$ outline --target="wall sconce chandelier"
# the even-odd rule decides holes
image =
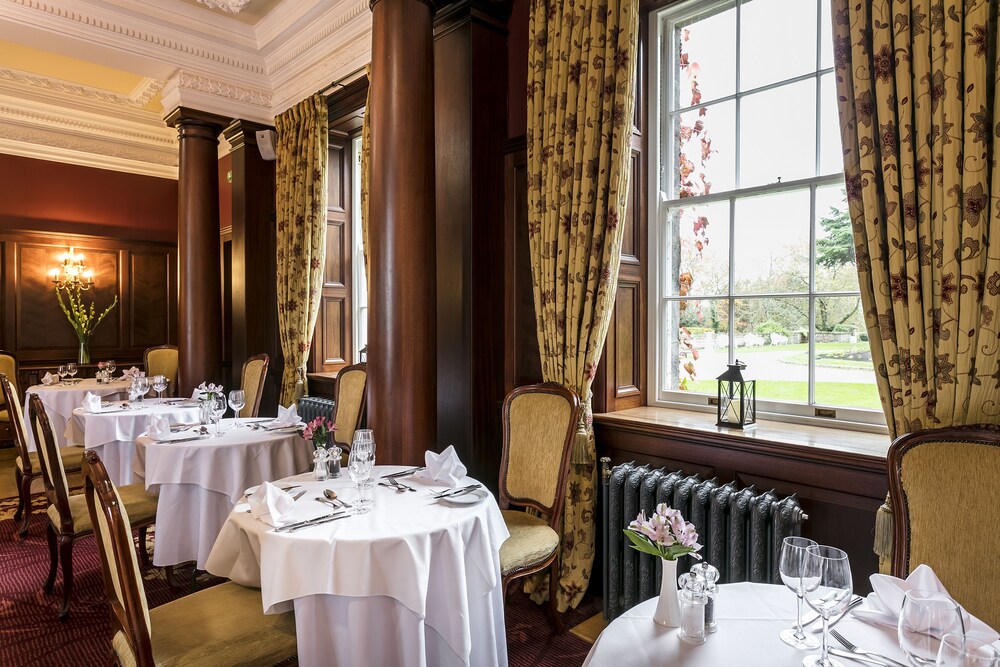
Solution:
[[[89,290],[94,284],[94,271],[86,267],[83,254],[76,254],[74,248],[70,248],[69,252],[63,254],[60,258],[62,262],[61,266],[50,270],[49,274],[52,282],[60,289],[83,291]]]

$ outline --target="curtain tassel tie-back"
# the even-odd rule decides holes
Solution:
[[[592,446],[592,425],[593,419],[591,403],[589,396],[583,403],[583,408],[577,430],[574,439],[574,443],[571,455],[571,463],[575,465],[586,465],[593,464],[595,460],[595,453]]]
[[[875,530],[873,550],[880,558],[880,561],[884,562],[889,560],[892,554],[893,532],[893,523],[891,497],[887,494],[886,499],[877,512],[875,520]]]

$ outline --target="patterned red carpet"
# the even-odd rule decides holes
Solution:
[[[0,664],[24,667],[59,665],[63,667],[105,665],[110,657],[110,627],[97,551],[92,538],[80,539],[74,547],[74,597],[69,619],[63,624],[58,621],[57,612],[61,594],[61,573],[52,596],[45,595],[41,588],[48,571],[48,551],[45,533],[44,500],[36,495],[36,510],[28,537],[23,541],[17,537],[11,515],[17,500],[0,500],[0,576]],[[506,618],[510,665],[514,667],[580,666],[590,649],[590,645],[567,632],[552,636],[544,609],[533,604],[521,593],[512,593],[507,607]],[[171,601],[184,593],[172,591],[158,569],[146,574],[145,589],[150,605],[155,606]],[[579,609],[569,611],[564,618],[565,627],[570,628],[601,610],[599,599],[587,598]],[[198,589],[210,586],[222,580],[206,576],[197,581]],[[187,571],[178,575],[185,584],[190,581]]]

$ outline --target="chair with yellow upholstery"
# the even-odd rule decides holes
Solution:
[[[31,503],[31,486],[34,481],[42,476],[38,452],[28,450],[26,428],[22,412],[19,394],[14,384],[5,373],[0,372],[0,391],[7,405],[11,406],[9,412],[10,426],[18,452],[15,462],[15,480],[18,490],[18,507],[14,517],[15,524],[20,521],[19,534],[23,537],[27,535],[32,510]],[[79,472],[81,464],[84,448],[80,446],[72,446],[59,449],[59,453],[64,469],[69,473]]]
[[[47,533],[50,552],[50,570],[43,589],[48,594],[52,593],[58,569],[61,564],[63,575],[63,599],[59,614],[61,621],[68,615],[73,587],[73,568],[72,553],[75,540],[92,533],[92,525],[83,494],[71,495],[65,469],[43,404],[38,395],[33,393],[29,400],[30,416],[36,442],[39,448],[41,465],[46,492],[50,504],[46,511],[49,521]],[[146,544],[147,527],[155,522],[157,496],[147,492],[142,483],[120,487],[119,492],[139,534],[140,553],[145,566],[149,566]]]
[[[366,362],[344,367],[338,372],[335,391],[334,421],[337,427],[334,433],[334,440],[339,446],[349,449],[353,441],[354,432],[360,427],[366,406],[367,368]]]
[[[893,576],[905,577],[921,563],[929,565],[953,598],[991,627],[1000,627],[1000,575],[995,564],[1000,548],[1000,532],[995,528],[1000,519],[1000,506],[996,499],[997,481],[1000,477],[1000,426],[974,426],[919,431],[903,435],[895,440],[888,453],[888,474],[894,521]]]
[[[557,632],[562,630],[556,602],[559,569],[560,525],[571,453],[580,415],[580,401],[575,392],[555,383],[545,383],[520,387],[508,394],[503,405],[503,448],[499,484],[500,508],[510,536],[500,548],[500,563],[504,596],[511,581],[549,568],[549,606],[553,625]],[[511,507],[536,510],[536,515]]]
[[[177,396],[177,384],[179,360],[179,354],[177,346],[169,345],[163,345],[147,348],[144,353],[144,366],[147,377],[151,378],[156,375],[164,375],[168,381],[166,395],[172,397]]]
[[[269,357],[266,353],[247,358],[243,364],[241,382],[241,388],[244,392],[246,402],[237,417],[257,417],[259,409],[269,363]]]
[[[0,374],[4,374],[9,378],[15,389],[14,396],[20,396],[19,390],[17,391],[18,363],[16,356],[12,353],[0,350]],[[11,430],[11,420],[5,397],[0,397],[0,425],[4,425]],[[15,439],[12,431],[8,437]]]
[[[229,665],[270,666],[297,656],[294,612],[264,616],[260,591],[229,582],[214,586],[152,609],[148,605],[132,540],[129,511],[96,452],[89,451],[84,462],[84,495],[99,552],[112,621],[112,645],[119,665],[150,666],[221,667]]]

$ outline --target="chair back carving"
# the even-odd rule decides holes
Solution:
[[[0,390],[8,408],[10,425],[19,454],[22,460],[22,470],[25,475],[33,474],[29,453],[23,413],[16,387],[5,373],[0,372]]]
[[[245,395],[246,403],[240,412],[239,417],[257,417],[264,387],[264,383],[269,365],[269,357],[266,353],[247,358],[243,365],[242,371],[241,386]]]
[[[46,494],[50,503],[57,508],[63,532],[75,533],[69,502],[69,485],[57,442],[53,435],[45,407],[38,394],[32,393],[29,400],[29,412],[35,441],[39,454]]]
[[[367,370],[367,363],[358,364],[344,367],[338,372],[335,393],[335,407],[334,420],[337,426],[334,436],[335,442],[339,445],[350,447],[353,441],[354,432],[360,427],[366,404]]]
[[[149,609],[142,582],[129,519],[117,490],[110,480],[105,467],[95,451],[86,451],[83,464],[84,491],[100,557],[107,597],[111,608],[113,645],[121,664],[133,664],[141,667],[154,664],[152,654]]]
[[[167,395],[172,397],[177,395],[177,384],[179,360],[178,346],[162,345],[148,348],[144,351],[144,366],[147,377],[151,378],[156,375],[164,375],[168,381]]]
[[[12,353],[0,350],[0,374],[6,375],[13,387],[13,396],[17,397],[21,396],[18,390],[18,362],[16,356]],[[7,398],[4,396],[0,398],[3,402],[0,406],[2,410],[7,403]]]
[[[581,410],[580,401],[575,392],[556,383],[544,383],[520,387],[512,391],[505,399],[502,412],[503,430],[503,449],[500,473],[500,507],[506,509],[512,505],[533,508],[540,512],[555,530],[561,514],[571,454]]]
[[[891,446],[888,455],[888,469],[894,521],[893,575],[905,578],[918,564],[925,563],[931,567],[952,596],[971,612],[993,627],[1000,627],[1000,586],[996,585],[996,555],[1000,550],[1000,533],[995,529],[1000,517],[1000,505],[996,501],[996,482],[1000,477],[1000,426],[976,426],[919,431],[901,436]]]

